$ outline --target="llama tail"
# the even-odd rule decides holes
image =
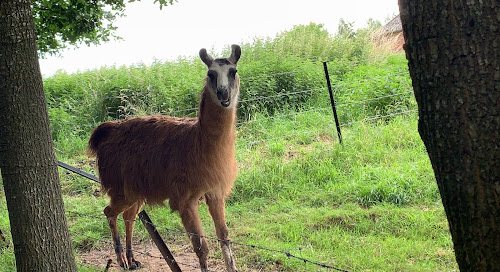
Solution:
[[[114,127],[114,123],[110,122],[105,122],[100,125],[93,130],[90,137],[88,144],[88,151],[90,156],[93,157],[97,156],[97,155],[99,148],[99,144],[108,137],[111,131]]]

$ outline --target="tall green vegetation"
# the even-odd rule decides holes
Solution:
[[[401,54],[381,56],[373,50],[370,33],[378,24],[372,21],[366,29],[353,30],[351,24],[342,22],[336,35],[331,35],[320,24],[297,26],[272,38],[258,38],[242,45],[243,54],[238,72],[242,80],[237,139],[237,157],[240,169],[238,178],[227,206],[227,217],[233,241],[287,251],[299,256],[355,271],[452,271],[457,270],[446,221],[425,149],[418,136],[414,101],[405,57]],[[91,129],[102,121],[137,115],[158,113],[180,116],[196,116],[198,100],[206,70],[196,55],[170,62],[156,62],[151,65],[109,67],[73,74],[59,73],[44,80],[52,131],[58,158],[90,172],[95,171],[94,164],[87,159],[84,152]],[[73,245],[78,254],[97,248],[112,249],[106,220],[101,215],[107,199],[99,195],[98,184],[62,171],[61,179]],[[240,245],[233,247],[242,271],[317,271],[318,267],[276,253]],[[183,229],[178,216],[163,208],[146,207],[170,247],[179,252],[189,243],[182,231],[165,231]],[[344,138],[344,144],[338,145],[323,69],[323,61],[327,62]],[[3,247],[0,243],[0,266],[12,271],[14,266],[12,247]],[[207,236],[215,237],[206,206],[200,207]],[[8,225],[4,201],[0,201],[0,229],[6,233],[8,245]],[[136,232],[137,239],[147,239],[147,232],[138,225]],[[80,264],[79,271],[103,271]],[[212,52],[216,55],[227,55],[228,52]]]
[[[340,112],[344,123],[362,118],[367,115],[391,113],[396,108],[413,107],[411,95],[389,97],[371,102],[367,105],[353,102],[410,90],[409,80],[406,70],[406,62],[403,56],[392,56],[375,63],[370,58],[370,31],[376,24],[372,22],[368,28],[354,31],[349,23],[341,22],[338,35],[333,36],[324,29],[322,25],[314,24],[297,26],[272,38],[257,38],[253,41],[242,45],[243,53],[239,74],[242,79],[239,115],[240,123],[254,119],[256,114],[274,115],[278,112],[304,110],[317,107],[327,107],[329,103],[323,69],[322,60],[327,62],[338,102],[346,107]],[[44,83],[51,121],[53,137],[59,143],[68,139],[85,138],[96,124],[111,119],[121,119],[131,115],[148,114],[166,114],[180,116],[196,116],[198,98],[206,71],[196,55],[169,62],[158,61],[149,66],[141,65],[103,68],[69,75],[62,72],[45,79]]]

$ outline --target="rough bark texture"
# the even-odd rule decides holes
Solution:
[[[416,0],[399,0],[400,9],[406,43],[405,48],[414,90],[419,109],[419,131],[429,155],[447,216],[454,245],[457,262],[461,271],[500,271],[500,23],[500,0],[450,0],[438,1]]]
[[[35,41],[36,37],[31,10],[30,2],[25,0],[0,1],[0,165],[8,208],[17,267],[17,271],[76,271],[75,263],[65,217],[61,191],[59,185],[57,166],[53,148],[46,105],[39,66]]]

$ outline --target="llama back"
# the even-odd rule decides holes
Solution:
[[[165,116],[145,116],[116,121],[106,122],[97,127],[93,132],[89,141],[89,148],[90,154],[96,156],[101,183],[102,191],[109,194],[122,195],[129,199],[135,199],[153,204],[160,204],[167,198],[182,193],[174,191],[176,187],[166,190],[159,187],[169,186],[167,180],[172,180],[175,175],[179,175],[179,171],[169,171],[165,174],[166,163],[171,166],[182,162],[170,160],[169,155],[179,158],[184,151],[180,147],[189,147],[182,143],[194,134],[194,125],[197,119],[189,118],[177,118]]]

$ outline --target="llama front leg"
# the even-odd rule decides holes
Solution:
[[[225,202],[223,199],[213,198],[207,195],[206,198],[206,202],[209,208],[209,211],[213,219],[216,231],[216,234],[220,242],[221,247],[227,271],[232,272],[236,272],[236,266],[229,243],[228,230],[225,220]]]
[[[209,252],[208,245],[204,236],[198,212],[198,198],[192,201],[187,205],[179,210],[180,216],[185,229],[189,234],[194,250],[198,257],[201,269],[202,272],[208,272],[207,262],[208,250]]]
[[[139,211],[142,206],[142,203],[137,202],[129,208],[123,212],[123,218],[125,222],[126,234],[126,256],[129,270],[134,270],[142,266],[140,262],[135,260],[132,249],[132,243],[133,231],[136,217]]]

